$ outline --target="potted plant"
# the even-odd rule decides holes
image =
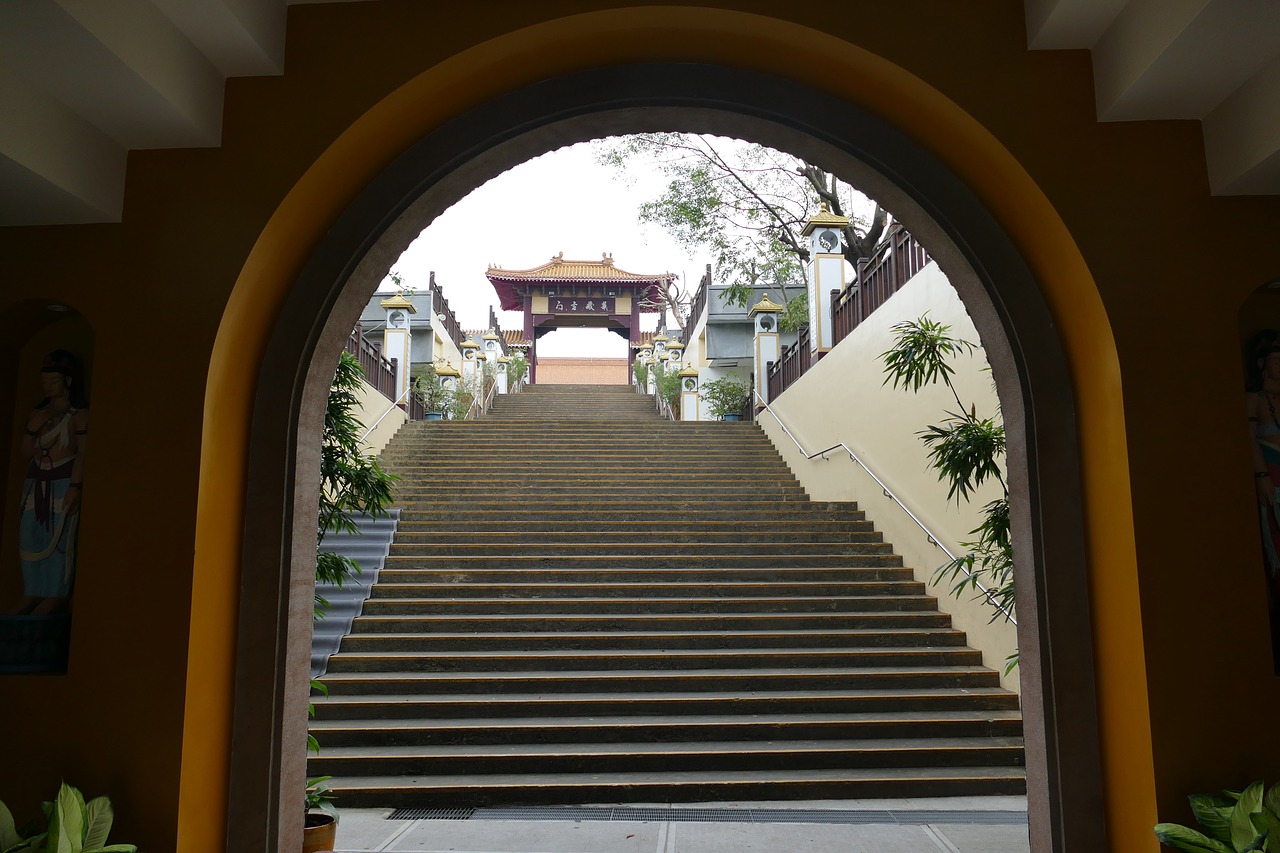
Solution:
[[[4,853],[17,853],[21,851],[56,851],[68,853],[136,853],[137,846],[129,844],[107,844],[106,840],[113,821],[114,814],[108,797],[100,796],[86,803],[80,791],[63,782],[55,801],[44,803],[46,826],[42,832],[38,821],[32,821],[19,830],[8,808],[0,801],[0,850]]]
[[[333,777],[325,775],[308,779],[305,794],[303,853],[318,853],[318,851],[332,851],[336,841],[337,811],[332,803],[334,796],[329,791],[328,780]]]
[[[720,378],[706,382],[702,385],[701,394],[702,398],[707,401],[709,411],[713,418],[726,421],[738,421],[747,410],[751,397],[751,386],[733,372]]]
[[[414,379],[414,392],[422,403],[425,411],[427,420],[440,420],[448,407],[450,392],[441,387],[435,364],[425,364]]]
[[[1189,796],[1192,811],[1199,823],[1208,831],[1208,835],[1180,824],[1160,823],[1153,828],[1161,844],[1196,853],[1242,853],[1280,849],[1276,845],[1280,838],[1280,784],[1265,792],[1263,782],[1257,781],[1241,792],[1223,791],[1224,796],[1197,794]]]

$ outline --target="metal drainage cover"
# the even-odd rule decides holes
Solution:
[[[1017,825],[1027,823],[1027,813],[1019,811],[991,811],[783,809],[678,808],[614,807],[587,808],[575,807],[546,807],[494,808],[417,809],[403,808],[394,810],[389,820],[524,820],[670,822],[863,824],[896,824],[909,825],[942,824]]]

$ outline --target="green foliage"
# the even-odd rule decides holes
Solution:
[[[895,389],[901,386],[916,393],[921,387],[941,381],[954,392],[950,380],[955,371],[948,362],[957,355],[974,353],[975,345],[965,340],[953,338],[949,335],[950,326],[929,320],[927,314],[914,321],[904,321],[892,327],[895,340],[893,347],[880,356],[885,365],[886,378],[883,384],[892,383]]]
[[[460,386],[451,392],[446,392],[448,395],[445,401],[449,417],[454,420],[461,420],[466,419],[474,400],[474,394]]]
[[[784,309],[778,316],[778,325],[781,331],[796,331],[807,325],[809,321],[808,308],[808,296],[807,291],[803,290],[797,295],[786,300]]]
[[[446,406],[446,400],[449,394],[447,390],[441,388],[436,365],[432,363],[427,363],[418,368],[412,380],[414,393],[422,403],[425,411],[435,413],[444,413]]]
[[[510,356],[507,369],[508,381],[508,387],[513,388],[523,380],[528,371],[528,362],[522,353],[516,351]]]
[[[718,283],[729,285],[728,303],[745,307],[753,289],[763,284],[779,290],[788,311],[779,321],[783,330],[794,330],[807,323],[803,265],[809,258],[808,240],[800,235],[809,218],[825,204],[831,212],[850,217],[851,223],[844,229],[845,259],[851,263],[872,253],[883,232],[887,214],[873,201],[820,168],[773,149],[736,140],[684,133],[649,133],[597,141],[596,161],[615,168],[623,177],[638,164],[647,165],[669,179],[663,193],[640,207],[639,222],[660,226],[691,254],[710,253]]]
[[[341,355],[328,398],[323,429],[320,476],[321,480],[318,533],[320,538],[332,531],[359,532],[352,515],[362,513],[383,516],[392,502],[391,486],[395,478],[383,470],[375,457],[364,454],[360,442],[364,427],[356,415],[359,405],[358,392],[364,375],[357,359],[345,350]],[[351,558],[329,552],[320,552],[317,556],[316,582],[341,585],[350,575],[361,572],[358,563]],[[316,594],[316,616],[327,612],[328,602]]]
[[[647,364],[642,361],[637,359],[633,365],[633,372],[639,385],[642,389],[646,389],[647,385],[649,368]]]
[[[325,696],[329,696],[329,689],[327,685],[316,679],[310,679],[310,686],[312,690]],[[312,733],[308,732],[307,737],[307,751],[317,753],[321,750],[317,739]],[[315,706],[314,702],[308,702],[308,718],[315,718]]]
[[[745,414],[751,400],[752,389],[750,383],[740,377],[735,373],[730,373],[722,377],[705,383],[701,386],[701,397],[707,402],[709,412],[713,417],[723,420],[725,415],[738,414]]]
[[[946,419],[939,424],[929,426],[919,434],[924,444],[930,448],[928,457],[939,478],[949,484],[948,499],[968,500],[971,491],[989,479],[1003,481],[998,460],[1004,456],[1005,436],[1003,426],[992,418],[979,418],[972,406],[969,412],[961,414],[949,412]]]
[[[954,369],[950,361],[961,355],[973,355],[975,344],[951,336],[947,325],[928,320],[928,315],[893,326],[894,346],[881,355],[886,371],[885,383],[914,392],[927,385],[942,383],[951,393],[958,407],[939,423],[931,425],[917,434],[929,449],[927,459],[940,480],[948,484],[948,498],[967,502],[976,489],[990,479],[1000,484],[1002,496],[984,506],[981,525],[969,532],[977,539],[960,543],[966,552],[936,569],[935,581],[949,583],[952,594],[958,597],[970,593],[986,598],[995,610],[991,622],[1014,613],[1014,581],[1008,491],[1001,467],[1006,445],[1005,430],[1000,416],[980,417],[973,406],[965,407],[952,384]],[[1012,655],[1005,672],[1011,671],[1018,659]]]
[[[130,844],[106,844],[114,815],[109,799],[103,795],[86,803],[79,790],[63,782],[55,801],[43,803],[47,826],[42,831],[37,819],[20,829],[16,829],[11,812],[0,802],[0,852],[7,853],[26,851],[35,853],[136,853],[137,847]]]
[[[1273,786],[1264,793],[1264,783],[1258,780],[1241,792],[1223,791],[1224,796],[1196,794],[1189,797],[1192,812],[1208,835],[1180,824],[1160,823],[1154,827],[1155,834],[1162,844],[1192,853],[1248,853],[1252,851],[1280,851],[1280,785]]]
[[[807,240],[799,235],[810,217],[824,204],[833,212],[848,216],[853,220],[846,230],[846,259],[852,262],[867,254],[882,234],[885,212],[858,191],[819,168],[778,150],[736,140],[684,133],[649,133],[598,141],[596,159],[623,172],[642,162],[669,179],[663,194],[641,206],[639,221],[660,226],[687,250],[712,253],[717,279],[725,283],[742,281],[751,286],[760,281],[803,288],[803,262],[808,260]]]
[[[675,368],[665,372],[658,370],[656,374],[656,388],[658,396],[665,400],[669,408],[677,412],[679,411],[679,400],[681,388],[681,380]]]
[[[337,812],[332,802],[335,797],[330,791],[329,781],[333,776],[326,775],[308,778],[305,791],[305,803],[304,814],[317,808],[326,813],[336,817]]]

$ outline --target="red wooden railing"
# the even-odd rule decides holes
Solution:
[[[428,289],[432,296],[433,311],[443,317],[445,330],[458,348],[466,338],[462,329],[436,281],[434,271],[429,273]]]
[[[806,325],[800,331],[796,342],[783,349],[778,362],[768,362],[768,393],[770,401],[774,400],[810,368],[812,357],[810,349],[809,329]]]
[[[928,253],[910,234],[895,222],[891,227],[885,241],[874,256],[858,260],[856,284],[831,295],[832,301],[834,344],[838,343],[931,261]],[[784,349],[777,363],[770,362],[768,376],[769,399],[773,400],[808,370],[812,360],[808,342],[807,326],[801,332],[796,344]]]
[[[705,273],[700,280],[698,289],[691,300],[689,314],[685,321],[686,339],[688,333],[692,332],[703,312],[705,311],[712,278],[711,265],[707,264]],[[688,345],[688,339],[683,342]]]
[[[357,358],[365,374],[366,381],[391,400],[396,400],[396,360],[383,357],[380,346],[363,335],[358,325],[352,332],[348,340],[346,350]]]
[[[929,254],[910,234],[895,222],[890,228],[889,234],[877,253],[869,258],[860,259],[857,265],[857,284],[832,297],[834,342],[838,343],[907,282],[930,262]]]

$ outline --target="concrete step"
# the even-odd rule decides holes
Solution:
[[[415,616],[427,617],[449,615],[458,616],[507,614],[526,618],[546,616],[577,615],[600,617],[611,615],[640,618],[663,615],[681,618],[709,614],[726,618],[736,614],[761,615],[827,615],[839,618],[847,614],[872,613],[936,612],[936,598],[923,595],[868,595],[864,596],[685,597],[648,598],[566,597],[512,598],[508,597],[472,598],[453,597],[437,599],[374,598],[365,603],[364,615],[370,617]]]
[[[395,771],[403,775],[563,773],[624,773],[689,770],[771,770],[912,767],[940,764],[949,767],[997,766],[1021,767],[1024,746],[1021,738],[920,737],[853,740],[794,740],[783,744],[740,741],[693,743],[635,743],[499,745],[334,747],[312,761],[313,771],[326,775],[364,776]]]
[[[736,696],[749,696],[764,691],[848,691],[962,688],[999,688],[999,677],[994,671],[979,665],[935,664],[918,666],[876,667],[791,667],[740,669],[631,670],[523,672],[434,672],[400,673],[357,672],[333,673],[326,677],[331,696],[316,707],[319,718],[347,718],[365,716],[405,716],[394,712],[396,705],[383,700],[390,696],[412,704],[414,697],[440,695],[447,697],[478,692],[491,696],[515,693],[560,694],[619,691],[666,694],[720,691]]]
[[[767,631],[790,630],[806,631],[839,628],[949,627],[951,619],[945,614],[925,610],[902,612],[741,613],[737,614],[709,613],[676,614],[666,613],[563,614],[544,609],[536,615],[490,614],[466,615],[461,614],[397,616],[363,614],[352,626],[352,635],[373,634],[552,631],[557,632],[623,630]]]
[[[510,804],[569,804],[599,802],[706,802],[756,800],[803,800],[996,795],[1025,793],[1025,773],[1018,767],[973,768],[920,767],[916,768],[833,769],[761,771],[744,770],[668,773],[663,771],[608,774],[607,778],[589,774],[526,774],[482,779],[472,775],[428,776],[338,777],[330,781],[330,788],[347,807],[432,807]]]
[[[898,580],[801,581],[791,580],[754,581],[717,581],[593,582],[587,583],[532,581],[516,584],[510,581],[483,583],[472,581],[463,584],[450,578],[428,575],[432,580],[405,582],[402,578],[394,583],[385,574],[370,598],[369,606],[374,606],[381,600],[427,599],[446,600],[455,597],[524,600],[575,598],[613,598],[629,600],[651,596],[687,596],[697,598],[739,598],[745,596],[771,598],[793,592],[804,597],[844,597],[860,594],[895,595],[922,595],[925,588],[923,583],[905,578]]]
[[[828,713],[670,714],[575,717],[544,717],[540,716],[477,718],[338,720],[316,720],[312,727],[322,742],[336,748],[376,743],[380,746],[424,746],[440,744],[490,745],[507,744],[580,744],[644,742],[769,741],[919,737],[930,731],[933,737],[1021,737],[1021,720],[1016,711],[993,709],[964,710],[951,708],[929,711],[851,711]]]
[[[523,651],[440,651],[429,653],[399,652],[377,653],[339,653],[330,659],[330,672],[518,672],[564,670],[653,670],[802,667],[830,667],[976,665],[981,664],[981,653],[961,645],[904,647],[882,646],[807,648],[670,649],[604,650],[583,651],[554,649]]]
[[[432,542],[421,540],[398,541],[391,545],[390,556],[400,558],[414,556],[449,557],[465,558],[487,556],[528,555],[533,552],[540,556],[563,556],[577,558],[631,556],[641,562],[650,557],[667,557],[684,543],[668,541],[634,541],[634,534],[630,539],[621,537],[611,540],[603,536],[598,537],[599,541],[571,542],[525,538],[503,542],[481,537],[479,541]],[[874,541],[778,542],[757,538],[744,541],[698,542],[699,557],[772,554],[777,562],[791,563],[796,559],[809,556],[859,556],[892,554],[888,543]]]

